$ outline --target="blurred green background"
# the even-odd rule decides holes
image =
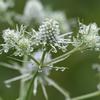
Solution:
[[[100,63],[100,59],[98,58],[99,54],[99,52],[90,51],[86,51],[83,53],[77,52],[75,53],[68,59],[60,63],[59,62],[59,66],[69,67],[69,70],[67,70],[63,72],[52,72],[51,76],[58,84],[64,88],[70,93],[71,97],[74,97],[93,92],[96,90],[97,84],[99,82],[99,78],[97,77],[96,73],[92,68],[92,64],[96,63]],[[44,5],[48,5],[54,10],[60,10],[65,11],[68,18],[78,18],[82,19],[84,23],[96,22],[98,25],[99,27],[100,25],[100,0],[41,0]],[[19,73],[12,70],[10,70],[1,66],[0,67],[0,96],[5,100],[15,100],[16,97],[18,97],[19,85],[19,81],[13,83],[11,88],[6,88],[3,82],[5,80],[13,77],[17,75],[19,75]],[[63,100],[64,98],[60,93],[53,88],[51,87],[47,87],[47,91],[49,96],[49,100]],[[24,3],[25,5],[26,0],[14,0],[16,1],[15,10],[16,11],[20,13],[23,11]],[[44,100],[44,96],[43,96],[41,88],[39,88],[37,96],[34,97],[34,100]],[[0,30],[1,30],[8,27],[8,25],[6,24],[2,24],[1,22],[0,26]],[[0,55],[0,61],[6,61],[9,59],[5,59],[5,55]],[[100,96],[96,97],[88,99],[86,100],[100,100]]]

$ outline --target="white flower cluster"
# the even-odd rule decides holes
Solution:
[[[5,44],[2,44],[5,54],[6,53],[10,50],[9,49],[14,47],[18,41],[19,35],[16,31],[15,33],[15,30],[14,30],[7,29],[3,31],[3,37]]]
[[[98,28],[96,23],[92,23],[88,25],[86,25],[82,23],[79,22],[79,32],[77,36],[77,39],[74,38],[74,42],[77,44],[81,43],[85,44],[88,48],[96,48],[94,49],[99,50],[100,46],[100,39],[99,32],[100,28]]]
[[[50,19],[46,19],[39,28],[39,32],[38,32],[36,37],[37,39],[40,43],[41,44],[45,46],[51,46],[51,47],[54,51],[55,53],[57,51],[56,48],[57,47],[62,50],[66,50],[66,48],[71,41],[70,37],[66,39],[65,40],[63,35],[62,37],[60,34],[60,29],[59,24],[56,20]],[[65,34],[66,36],[70,34],[68,33]]]
[[[100,46],[100,37],[98,33],[99,29],[95,23],[90,24],[87,26],[81,23],[79,23],[80,26],[78,36],[77,34],[77,38],[74,37],[72,42],[72,34],[71,32],[63,34],[60,33],[60,28],[59,24],[56,20],[50,19],[45,19],[45,20],[40,26],[38,31],[36,31],[33,29],[29,32],[26,31],[26,27],[25,26],[21,26],[20,31],[19,29],[15,30],[13,30],[7,29],[3,31],[3,37],[5,44],[2,44],[3,49],[2,50],[7,53],[11,47],[14,51],[15,50],[14,54],[17,55],[21,56],[25,54],[31,54],[36,47],[41,47],[41,46],[47,50],[48,50],[52,51],[56,53],[59,49],[63,51],[67,50],[67,46],[70,44],[73,44],[75,46],[80,46],[78,45],[82,44],[87,48],[93,48],[97,50],[99,50]]]
[[[31,43],[33,42],[28,38],[24,37],[20,39],[19,40],[16,46],[16,52],[13,54],[18,55],[20,55],[21,56],[25,54],[29,54],[28,55],[33,51],[34,47],[33,48],[34,44],[35,43]]]
[[[19,31],[18,29],[16,30],[7,29],[3,31],[3,35],[4,43],[6,44],[2,44],[2,48],[3,46],[2,50],[6,53],[10,50],[8,49],[12,49],[15,50],[14,55],[16,55],[17,57],[17,55],[21,56],[25,54],[29,54],[33,51],[33,47],[34,43],[32,43],[31,38],[28,37],[30,36],[25,36],[26,31],[26,27],[22,26],[21,27]]]
[[[19,31],[19,29],[14,30],[8,29],[7,29],[3,31],[3,37],[5,44],[2,44],[3,49],[2,50],[7,53],[10,50],[8,49],[12,49],[15,50],[14,55],[18,56],[17,55],[21,56],[25,54],[30,54],[32,51],[33,53],[34,47],[41,45],[46,48],[49,46],[52,47],[49,49],[53,49],[56,53],[57,51],[56,47],[58,47],[60,49],[65,50],[67,46],[70,42],[71,40],[70,38],[64,39],[64,36],[60,36],[60,34],[59,23],[56,21],[51,19],[47,19],[47,21],[46,19],[40,27],[39,26],[39,31],[35,31],[33,28],[31,32],[27,32],[26,29],[26,27],[22,25]],[[68,34],[66,33],[66,35],[70,35]]]
[[[17,50],[14,53],[14,55],[18,55],[21,56],[25,54],[29,54],[28,55],[32,52],[33,52],[34,48],[40,45],[41,45],[47,49],[49,46],[51,51],[57,52],[57,48],[61,49],[62,50],[66,50],[66,48],[71,41],[70,37],[67,37],[65,40],[64,36],[68,36],[71,34],[67,33],[64,35],[60,35],[59,23],[56,21],[52,19],[46,19],[39,28],[39,31],[35,31],[33,28],[31,32],[27,32],[26,29],[26,27],[22,26],[21,27],[19,31],[19,29],[15,30],[13,30],[7,29],[3,31],[3,37],[5,44],[2,44],[3,49],[2,50],[7,53],[12,47],[13,50]]]

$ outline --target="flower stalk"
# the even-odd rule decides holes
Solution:
[[[86,94],[86,95],[79,96],[71,99],[72,100],[82,100],[90,98],[97,96],[99,96],[100,95],[100,91],[96,91],[96,92]]]
[[[33,56],[29,55],[30,59],[32,59],[37,65],[41,65],[40,64]]]
[[[34,80],[38,73],[38,70],[33,76],[32,80],[31,81],[28,89],[27,92],[26,96],[24,100],[31,100],[32,93],[33,89],[33,86]]]
[[[77,47],[66,53],[60,56],[53,59],[49,62],[44,65],[49,65],[57,63],[64,60],[70,56],[72,54],[77,51],[80,51],[85,49],[87,47],[82,47],[82,44]]]

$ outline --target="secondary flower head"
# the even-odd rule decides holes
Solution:
[[[84,44],[89,48],[93,48],[98,49],[100,48],[100,39],[99,32],[100,28],[98,28],[96,23],[92,23],[88,25],[86,25],[82,23],[79,22],[79,32],[77,36],[77,42],[79,42],[80,44],[80,42]]]
[[[7,29],[3,31],[3,34],[4,44],[0,45],[3,47],[2,50],[3,51],[7,53],[9,50],[10,49],[11,49],[15,50],[14,55],[23,56],[25,54],[29,54],[33,51],[34,45],[33,47],[34,43],[33,39],[31,39],[29,34],[27,34],[26,29],[26,27],[22,25],[19,30],[18,28],[15,30]]]
[[[15,48],[16,48],[16,52],[14,53],[17,57],[17,55],[22,56],[25,54],[30,54],[33,50],[32,44],[33,45],[31,40],[27,38],[23,37],[23,38],[19,40]]]
[[[8,52],[10,48],[13,48],[16,44],[17,43],[19,38],[19,35],[15,30],[7,29],[3,31],[3,36],[2,34],[5,44],[2,44],[4,51],[4,52]]]
[[[50,19],[46,19],[39,28],[39,33],[38,31],[36,38],[37,36],[37,40],[39,40],[40,44],[43,44],[45,46],[50,46],[52,50],[53,49],[55,51],[57,51],[56,47],[57,49],[57,47],[62,50],[65,50],[67,46],[71,40],[70,38],[64,39],[64,35],[62,36],[60,35],[60,31],[59,24],[56,20]],[[66,32],[66,36],[70,34],[69,33],[67,34]]]

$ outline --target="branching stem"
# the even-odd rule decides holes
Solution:
[[[33,56],[29,55],[29,56],[37,65],[41,65],[40,64]]]
[[[82,45],[78,46],[79,47],[75,48],[72,50],[58,57],[53,59],[49,62],[44,65],[47,65],[54,64],[61,61],[66,59],[67,58],[73,53],[82,49],[85,49],[80,46]]]
[[[32,90],[33,92],[33,86],[34,80],[38,73],[38,70],[34,75],[31,81],[28,89],[27,92],[25,99],[26,100],[31,100]]]

